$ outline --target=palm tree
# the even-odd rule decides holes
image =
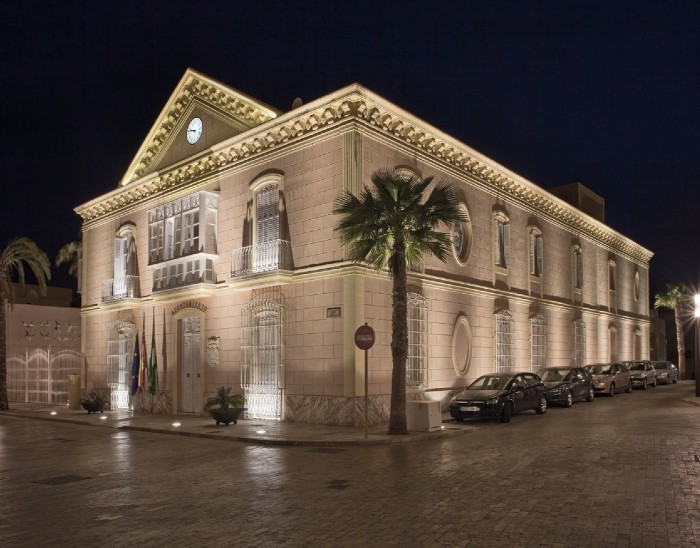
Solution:
[[[677,283],[668,283],[664,292],[657,293],[655,296],[654,307],[657,308],[663,307],[673,310],[675,319],[679,370],[685,372],[686,378],[688,378],[688,372],[686,369],[684,332],[681,314],[683,301],[688,298],[688,293],[686,288],[683,284]]]
[[[392,294],[392,385],[389,426],[389,434],[406,434],[406,364],[408,349],[407,301],[407,265],[418,265],[425,254],[432,254],[443,262],[447,259],[450,243],[450,235],[437,229],[442,225],[448,227],[457,221],[467,220],[457,201],[455,189],[447,183],[437,182],[429,193],[425,192],[433,181],[432,177],[421,179],[388,169],[379,169],[371,175],[372,186],[363,188],[358,197],[350,192],[344,192],[334,203],[334,213],[341,216],[336,229],[351,261],[366,264],[378,270],[388,267],[393,281]]]
[[[58,267],[65,263],[69,264],[69,274],[77,277],[79,272],[79,263],[82,250],[82,242],[78,241],[71,241],[73,242],[66,243],[58,252],[55,259],[55,265]]]
[[[0,410],[9,410],[9,405],[7,391],[7,371],[6,358],[7,352],[5,304],[6,299],[12,307],[14,303],[14,289],[12,285],[13,276],[16,272],[19,283],[23,285],[25,281],[25,264],[31,270],[43,295],[46,291],[46,282],[51,279],[50,262],[45,252],[40,249],[31,238],[22,237],[9,241],[4,249],[0,250]]]

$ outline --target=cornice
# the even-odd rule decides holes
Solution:
[[[421,153],[429,159],[455,173],[491,194],[535,211],[542,217],[550,220],[576,234],[585,236],[644,266],[648,266],[653,253],[534,184],[361,86],[354,84],[325,97],[263,123],[216,146],[197,157],[163,172],[149,175],[75,209],[87,225],[152,196],[157,196],[181,185],[192,185],[194,181],[206,180],[251,159],[300,141],[315,137],[333,127],[349,124],[379,137]],[[216,94],[213,88],[204,86],[208,94]],[[192,90],[201,89],[194,84]]]

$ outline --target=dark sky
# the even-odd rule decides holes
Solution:
[[[0,141],[2,192],[0,246],[13,236],[31,236],[52,258],[63,243],[79,238],[80,220],[72,208],[115,188],[187,66],[280,109],[288,110],[297,95],[307,102],[355,81],[360,83],[544,188],[580,181],[606,199],[607,224],[656,253],[651,264],[652,292],[670,281],[685,280],[697,286],[700,280],[700,1],[474,1],[454,2],[308,1],[133,1],[90,2],[5,0],[0,18],[3,93]],[[58,285],[70,285],[70,279],[56,273]]]

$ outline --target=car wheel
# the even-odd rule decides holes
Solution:
[[[537,407],[536,408],[536,413],[541,415],[542,414],[546,413],[547,409],[547,400],[545,396],[540,396],[539,402]]]
[[[572,406],[573,404],[573,396],[571,391],[570,390],[567,394],[564,406],[568,408]]]
[[[609,391],[609,396],[612,397],[615,395],[615,384],[613,383],[611,383]]]
[[[631,382],[630,383],[627,388],[626,391],[627,393],[631,393],[633,389],[633,386]]]
[[[589,391],[587,396],[586,399],[587,402],[591,402],[593,401],[595,397],[595,393],[593,388],[589,388]]]
[[[500,419],[501,423],[509,423],[511,419],[512,413],[512,407],[510,403],[506,403],[504,406]]]
[[[643,384],[642,389],[645,390],[647,389],[647,382],[646,377],[643,382]]]

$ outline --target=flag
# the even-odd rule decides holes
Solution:
[[[139,369],[140,365],[140,355],[139,344],[138,331],[137,329],[136,334],[134,349],[134,355],[132,365],[131,393],[132,396],[136,394],[138,390]]]
[[[138,392],[139,394],[147,389],[147,377],[148,361],[146,344],[145,333],[145,313],[143,319],[143,325],[141,343],[141,361],[139,369]]]
[[[155,327],[155,313],[153,319],[152,336],[150,360],[148,370],[148,389],[150,394],[153,395],[156,393],[157,385],[157,365],[156,350]]]

